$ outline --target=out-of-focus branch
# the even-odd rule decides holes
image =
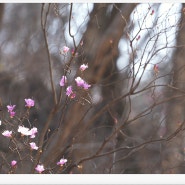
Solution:
[[[52,66],[51,57],[49,49],[47,37],[47,33],[46,29],[47,19],[50,7],[50,3],[49,6],[47,8],[46,12],[44,15],[44,10],[45,4],[42,5],[41,16],[41,23],[44,36],[44,39],[46,46],[47,53],[48,57],[49,67],[50,81],[52,89],[53,95],[53,97],[55,105],[57,104],[57,97],[56,90],[54,85],[53,78]]]
[[[74,165],[70,167],[70,171],[73,168],[78,166],[84,162],[95,158],[106,156],[114,153],[115,152],[121,151],[124,150],[130,150],[127,155],[126,155],[122,158],[116,161],[115,163],[116,163],[127,158],[137,151],[142,149],[148,145],[149,144],[151,144],[161,142],[168,142],[173,139],[179,134],[183,131],[185,130],[185,128],[183,128],[183,127],[185,123],[184,121],[174,132],[167,137],[165,138],[160,139],[152,140],[147,141],[135,146],[131,147],[121,147],[105,153],[99,154],[100,153],[95,153],[95,154],[89,157],[84,158],[82,159]]]
[[[69,22],[69,33],[70,37],[72,37],[74,46],[76,50],[76,44],[75,39],[73,34],[72,36],[71,30],[71,25],[72,15],[73,3],[71,3],[70,9]]]
[[[36,165],[39,161],[40,157],[42,153],[42,150],[44,142],[44,138],[48,130],[50,124],[54,116],[57,111],[57,97],[56,92],[53,81],[52,66],[51,62],[51,58],[48,45],[47,36],[46,27],[47,17],[49,12],[50,4],[49,5],[46,13],[44,18],[44,4],[42,5],[41,16],[41,22],[44,35],[44,38],[46,46],[48,56],[49,66],[50,78],[54,100],[55,105],[54,106],[50,112],[50,113],[42,131],[40,134],[39,138],[39,142],[38,144],[40,148],[37,152],[36,157],[35,155],[35,160],[33,164],[32,171],[32,173],[34,173],[34,169]],[[44,19],[45,17],[45,21]]]

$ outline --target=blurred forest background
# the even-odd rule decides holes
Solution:
[[[41,150],[35,153],[32,161],[27,160],[17,169],[16,173],[34,173],[33,169],[38,162],[44,164],[47,173],[129,173],[133,174],[142,173],[185,173],[185,36],[185,11],[184,4],[178,3],[171,4],[159,3],[140,4],[134,3],[59,3],[53,4],[5,3],[0,5],[0,95],[2,107],[1,116],[2,124],[7,115],[6,104],[16,104],[16,115],[21,117],[21,113],[25,108],[23,99],[29,97],[34,99],[36,104],[35,108],[31,110],[29,122],[40,130],[37,142]],[[71,100],[65,96],[65,87],[60,87],[59,83],[62,75],[67,75],[70,83],[74,83],[74,77],[81,75],[78,69],[81,64],[88,64],[88,68],[83,74],[85,79],[92,87],[87,91],[79,91],[75,99]],[[68,162],[61,171],[52,167],[62,157],[68,158]],[[14,159],[14,154],[2,147],[1,155],[2,161],[6,159]],[[63,46],[70,47],[70,52],[66,55],[59,53]],[[27,121],[23,125],[28,126]],[[6,173],[5,169],[0,173]]]

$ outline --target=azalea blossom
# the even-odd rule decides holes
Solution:
[[[66,90],[66,95],[69,96],[73,93],[72,86],[68,86]]]
[[[18,132],[22,134],[20,135],[26,136],[30,136],[30,138],[35,138],[35,136],[38,131],[36,127],[34,127],[30,130],[29,128],[23,126],[19,126],[18,128]]]
[[[60,53],[63,54],[67,54],[70,48],[66,46],[62,46],[64,47],[61,49],[60,48]]]
[[[12,137],[12,131],[6,130],[1,134],[4,136],[10,138]]]
[[[31,138],[35,138],[35,136],[38,131],[36,127],[34,127],[29,131],[30,137]]]
[[[77,86],[82,87],[83,87],[84,81],[81,77],[77,77],[76,79],[75,77],[75,80],[77,84]]]
[[[21,135],[25,136],[23,135],[27,136],[31,134],[30,133],[29,128],[23,126],[19,126],[18,128],[18,132],[22,134]]]
[[[80,77],[79,77],[75,78],[75,79],[77,86],[82,87],[85,89],[87,89],[92,86],[88,84]]]
[[[72,99],[76,97],[76,93],[74,91],[73,93],[72,86],[68,86],[66,90],[66,95]]]
[[[85,82],[84,81],[83,88],[87,90],[90,86],[91,88],[91,85],[90,85]]]
[[[30,144],[29,142],[31,149],[36,150],[38,150],[38,146],[34,143],[36,142],[31,142]]]
[[[43,165],[40,165],[38,164],[35,169],[37,172],[41,173],[45,170]]]
[[[62,77],[60,81],[60,86],[64,86],[67,82],[67,77],[66,76],[62,76]]]
[[[10,113],[10,118],[13,118],[15,116],[15,112],[14,109],[16,105],[7,105],[8,112]]]
[[[26,105],[25,106],[29,108],[33,107],[35,103],[33,99],[27,98],[29,99],[25,99]]]
[[[17,162],[16,160],[12,160],[11,162],[11,166],[14,167],[16,166]]]
[[[57,165],[63,166],[67,161],[67,159],[62,158],[62,160],[61,158],[59,162],[57,162]]]
[[[80,66],[80,70],[83,71],[87,69],[88,68],[88,64],[83,64]]]
[[[7,105],[8,112],[12,112],[14,109],[16,105]]]

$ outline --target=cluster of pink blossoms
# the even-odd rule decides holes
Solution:
[[[82,78],[78,76],[78,77],[75,78],[76,85],[79,87],[81,87],[85,90],[87,90],[92,86],[90,85],[84,80]],[[73,87],[71,85],[67,87],[66,90],[66,95],[72,99],[76,97],[76,93],[73,91]],[[62,76],[61,80],[60,81],[60,86],[62,87],[66,85],[67,83],[67,78],[66,76]],[[84,71],[88,68],[88,64],[82,64],[79,69],[83,72]]]
[[[90,85],[86,82],[80,77],[76,77],[78,78],[75,78],[76,83],[78,87],[81,87],[85,89],[86,90],[90,87],[92,86]]]
[[[34,127],[31,129],[28,128],[23,126],[19,126],[17,130],[17,132],[21,133],[22,136],[30,136],[30,138],[35,138],[35,137],[38,132],[37,128],[35,127]],[[8,112],[10,113],[10,118],[13,118],[15,116],[15,112],[14,110],[16,106],[17,105],[7,105]],[[29,109],[35,105],[35,103],[33,99],[27,98],[29,99],[25,99],[25,107],[29,108]],[[11,138],[13,132],[9,130],[6,130],[2,132],[2,135],[8,138]],[[30,142],[29,145],[30,145],[30,149],[33,150],[38,150],[38,147],[35,142]],[[16,168],[17,164],[17,161],[16,160],[12,160],[11,162],[11,166],[12,168]]]
[[[38,164],[35,168],[36,171],[41,174],[44,170],[45,171],[44,165],[42,164]],[[58,165],[62,167],[65,163],[67,163],[68,160],[63,158],[61,159],[59,159],[61,160],[57,162],[57,166]]]
[[[75,78],[76,84],[78,87],[81,87],[86,90],[90,88],[88,87],[91,87],[91,85],[90,85],[86,82],[80,77],[76,77],[78,78]],[[66,89],[66,95],[71,98],[75,98],[76,96],[75,92],[73,90],[72,86],[68,86]],[[63,76],[60,82],[60,85],[63,86],[65,85],[65,82],[67,82],[67,78]],[[63,80],[66,79],[65,81]]]
[[[18,132],[21,133],[22,136],[30,136],[30,138],[35,138],[36,133],[38,132],[36,127],[34,127],[31,129],[28,128],[23,126],[19,126],[18,128]]]
[[[35,138],[35,137],[38,132],[36,127],[34,127],[31,129],[28,128],[23,126],[19,126],[17,131],[20,133],[21,133],[22,136],[30,136],[30,138]],[[6,130],[1,134],[4,136],[8,138],[11,138],[12,136],[12,131]],[[38,150],[38,148],[34,142],[30,142],[32,143],[28,143],[30,144],[30,148],[34,150]]]
[[[35,127],[34,127],[31,129],[28,128],[23,126],[19,126],[17,130],[17,132],[21,133],[22,136],[30,136],[30,138],[35,138],[35,137],[38,132],[37,128]],[[15,116],[15,112],[14,109],[16,105],[7,105],[8,112],[10,113],[10,117],[12,118]],[[27,98],[29,99],[25,99],[25,103],[26,103],[25,107],[31,108],[32,107],[36,104],[35,103],[33,99]],[[9,130],[6,130],[2,132],[2,135],[8,138],[11,138],[13,132]],[[39,149],[38,148],[34,142],[31,142],[30,144],[30,148],[35,150]]]
[[[13,118],[15,115],[15,111],[14,110],[16,106],[17,105],[7,105],[8,112],[10,113],[10,118]],[[25,99],[26,106],[25,104],[25,106],[29,108],[33,107],[35,104],[34,100],[29,98],[27,99]]]

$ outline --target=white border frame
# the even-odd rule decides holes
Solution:
[[[20,184],[18,185],[25,184],[45,184],[43,185],[50,184],[80,184],[78,185],[88,184],[92,185],[93,184],[140,184],[144,185],[147,184],[185,184],[185,176],[182,174],[177,174],[179,175],[173,174],[168,175],[164,174],[165,175],[159,174],[161,175],[155,174],[152,175],[148,174],[136,174],[138,175],[130,174],[114,174],[116,175],[110,174],[105,175],[99,174],[93,174],[89,175],[81,174],[37,174],[30,175],[26,174],[21,175],[11,174],[7,174],[5,175],[0,175],[0,184]]]

